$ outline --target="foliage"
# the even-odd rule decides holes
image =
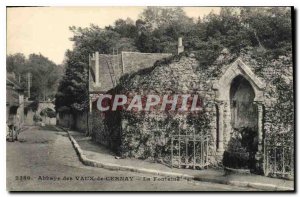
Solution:
[[[185,49],[186,52],[193,52],[199,61],[199,68],[205,69],[210,67],[216,60],[224,48],[228,49],[233,58],[240,55],[244,49],[252,48],[261,59],[271,60],[280,56],[290,53],[292,44],[291,35],[291,9],[278,7],[274,8],[267,8],[263,7],[257,8],[237,7],[233,8],[225,7],[221,8],[220,13],[211,13],[204,17],[196,19],[188,17],[182,8],[178,7],[147,7],[135,22],[129,18],[116,20],[114,24],[103,28],[93,24],[89,27],[85,28],[77,27],[69,27],[74,36],[70,39],[74,43],[74,47],[72,51],[66,51],[65,74],[59,85],[58,91],[56,97],[56,108],[67,107],[72,110],[79,111],[86,110],[88,105],[88,56],[96,51],[106,54],[111,54],[123,51],[136,51],[152,53],[155,52],[170,52],[176,55],[177,43],[178,37],[182,36]],[[126,83],[125,77],[119,81]],[[152,69],[143,71],[147,72]]]
[[[177,41],[178,37],[183,36],[189,33],[193,28],[193,19],[188,17],[182,8],[178,7],[170,7],[166,8],[162,7],[148,7],[141,13],[140,18],[136,23],[138,30],[138,36],[136,39],[136,45],[138,49],[142,52],[163,52],[176,53],[177,45]]]
[[[39,104],[39,101],[36,100],[32,102],[27,106],[27,109],[29,109],[33,111],[34,112],[36,112],[38,108]]]
[[[231,53],[238,56],[242,49],[248,47],[260,48],[269,54],[273,58],[291,51],[291,12],[289,8],[230,8],[226,7],[222,8],[219,14],[211,13],[201,19],[193,20],[185,15],[184,11],[180,8],[166,8],[148,7],[141,15],[141,19],[137,22],[139,35],[136,39],[136,48],[142,52],[170,52],[174,53],[177,47],[177,38],[181,35],[184,39],[185,50],[190,51],[194,51],[200,62],[200,66],[206,67],[212,64],[219,55],[222,48],[228,48]]]
[[[58,110],[62,107],[77,111],[81,111],[87,108],[88,104],[88,78],[87,71],[88,59],[87,61],[88,54],[84,55],[81,51],[68,51],[66,54],[67,58],[66,63],[65,74],[59,83],[58,91],[57,91],[55,103],[56,110]]]
[[[192,113],[188,115],[187,119],[187,123],[191,126],[192,126],[196,133],[197,134],[203,136],[209,135],[211,134],[207,132],[210,130],[210,117],[206,114],[204,110],[202,111],[195,113],[197,114],[192,114]]]
[[[23,73],[24,69],[26,69],[26,57],[21,53],[15,53],[17,54],[12,54],[7,56],[6,59],[6,66],[7,72],[13,72],[19,74],[19,73]]]
[[[35,54],[30,54],[28,60],[21,52],[16,54],[11,54],[6,57],[7,65],[7,72],[14,72],[19,79],[23,88],[27,91],[28,86],[28,82],[27,73],[31,73],[32,78],[30,100],[47,100],[48,98],[53,99],[56,91],[59,79],[62,73],[62,67],[54,63],[47,58],[40,54],[39,55]]]
[[[293,59],[291,53],[274,59],[270,56],[259,53],[254,50],[252,50],[248,52],[248,55],[244,54],[242,58],[244,59],[252,65],[255,65],[254,70],[256,75],[265,80],[266,84],[265,92],[264,92],[266,100],[264,109],[265,117],[264,121],[266,122],[265,127],[265,132],[268,137],[273,134],[284,133],[289,133],[290,138],[293,139],[293,135],[294,129],[293,127],[294,123],[294,98]]]
[[[45,117],[54,118],[56,117],[56,115],[55,111],[51,110],[53,109],[47,108],[43,110],[40,112],[40,115]]]
[[[270,90],[269,90],[271,98],[275,101],[271,107],[266,109],[266,116],[268,116],[267,122],[273,123],[270,129],[269,126],[265,134],[269,137],[276,137],[281,134],[285,132],[291,143],[293,143],[294,135],[294,123],[295,119],[294,108],[294,94],[292,78],[292,72],[289,76],[282,73],[278,73],[274,76]],[[282,67],[285,64],[281,64]]]
[[[294,124],[294,98],[293,83],[287,83],[285,79],[281,76],[282,77],[275,78],[274,82],[276,85],[277,90],[278,94],[278,98],[279,102],[276,103],[275,107],[278,112],[279,110],[281,115],[279,117],[276,113],[277,122],[278,121],[285,124],[285,126],[292,125]]]
[[[42,119],[40,115],[36,114],[34,114],[33,119],[33,120],[36,124],[37,122],[42,121]]]
[[[234,130],[234,132],[228,144],[228,146],[223,156],[223,165],[227,167],[239,169],[254,169],[255,167],[255,154],[257,151],[257,144],[256,133],[253,129],[249,128],[242,128],[238,130]]]
[[[249,30],[253,31],[257,35],[257,40],[261,46],[267,49],[272,50],[275,56],[291,51],[292,34],[291,27],[292,27],[291,20],[291,12],[290,8],[283,7],[263,8],[249,8],[245,7],[241,9],[241,16],[242,20]]]

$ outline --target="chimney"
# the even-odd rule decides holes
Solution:
[[[100,86],[99,75],[100,64],[99,63],[99,52],[95,52],[95,82],[96,86]]]
[[[182,44],[182,37],[179,37],[178,40],[178,46],[177,53],[178,55],[184,51],[184,46]]]

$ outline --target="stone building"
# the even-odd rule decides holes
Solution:
[[[54,101],[49,99],[50,100],[44,101],[38,101],[37,103],[37,107],[36,111],[33,110],[31,106],[35,101],[28,101],[28,99],[25,103],[25,119],[24,123],[27,125],[36,125],[37,123],[40,124],[42,123],[46,125],[56,125],[57,121],[55,116],[54,116],[56,112],[55,109]],[[41,120],[37,122],[33,120],[35,119],[34,116],[37,116],[41,118]],[[49,114],[51,111],[52,116],[50,117],[49,118]],[[66,125],[62,125],[60,126],[64,126]]]
[[[22,126],[24,122],[24,91],[16,77],[14,73],[7,73],[6,78],[6,124],[15,127],[15,129],[20,129]]]
[[[130,75],[135,72],[139,70],[145,69],[153,66],[156,61],[165,58],[169,57],[173,54],[163,53],[151,53],[129,52],[123,51],[119,54],[114,55],[100,54],[96,52],[91,56],[89,60],[90,64],[89,75],[89,95],[90,107],[88,119],[88,128],[89,132],[94,134],[95,139],[100,143],[109,146],[118,146],[119,143],[111,142],[111,139],[115,140],[115,137],[111,137],[108,130],[103,129],[103,124],[99,118],[102,114],[97,111],[95,106],[98,96],[116,87],[121,77]],[[104,132],[97,132],[102,131]]]
[[[294,132],[293,105],[293,65],[291,56],[286,56],[267,62],[254,58],[251,52],[246,52],[237,57],[230,54],[228,50],[224,49],[214,64],[208,67],[201,66],[194,54],[183,54],[172,57],[168,54],[155,54],[123,53],[115,58],[117,63],[115,69],[115,79],[108,80],[110,71],[106,70],[100,62],[108,62],[107,57],[112,63],[114,57],[96,54],[92,57],[96,63],[101,65],[97,72],[97,67],[91,70],[90,90],[91,94],[90,104],[91,108],[89,122],[89,127],[96,141],[114,150],[122,156],[126,157],[147,158],[161,158],[162,160],[174,162],[187,167],[200,162],[199,166],[214,165],[221,162],[226,152],[230,152],[233,143],[238,139],[246,140],[248,144],[245,150],[233,150],[239,152],[245,152],[254,164],[248,167],[261,171],[265,169],[266,148],[267,139],[284,134],[292,137]],[[129,93],[136,95],[159,94],[157,95],[184,94],[199,95],[203,102],[201,112],[194,114],[176,112],[172,113],[134,112],[123,111],[111,112],[104,114],[96,110],[96,96],[107,91],[112,94]],[[157,57],[150,60],[144,60],[146,56]],[[100,78],[94,77],[93,72],[98,73]],[[141,56],[141,63],[136,59]],[[101,74],[101,68],[106,71]],[[132,59],[125,60],[132,55]],[[131,67],[126,65],[127,60]],[[289,95],[287,99],[284,95]]]

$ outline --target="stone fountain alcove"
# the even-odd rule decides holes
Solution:
[[[256,160],[262,160],[263,127],[263,114],[264,96],[263,92],[265,87],[265,85],[252,71],[239,57],[236,61],[231,64],[224,67],[223,73],[221,77],[213,84],[213,88],[216,92],[216,104],[218,112],[217,115],[218,124],[217,129],[217,151],[218,155],[222,155],[227,144],[230,139],[230,134],[233,128],[238,126],[238,124],[245,125],[253,124],[253,121],[257,121],[257,124],[255,124],[257,131],[257,138],[258,144],[256,156]],[[255,116],[248,118],[243,114],[241,115],[245,117],[232,117],[236,112],[233,107],[235,100],[244,100],[242,99],[252,102],[248,104],[252,109],[255,114]],[[236,93],[238,88],[242,88],[239,93]],[[232,85],[237,82],[237,85]]]

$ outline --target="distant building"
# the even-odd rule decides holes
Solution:
[[[46,101],[26,101],[25,104],[25,119],[24,123],[27,125],[45,124],[46,125],[56,125],[56,112],[54,102],[54,101],[49,99]],[[37,109],[35,110],[32,109],[32,105],[33,105],[35,104],[37,105]],[[35,116],[40,118],[40,120],[39,121],[35,121]]]
[[[6,124],[10,126],[14,126],[16,130],[17,129],[20,129],[22,126],[24,122],[24,90],[21,86],[21,84],[17,81],[14,73],[7,73],[6,78]]]

